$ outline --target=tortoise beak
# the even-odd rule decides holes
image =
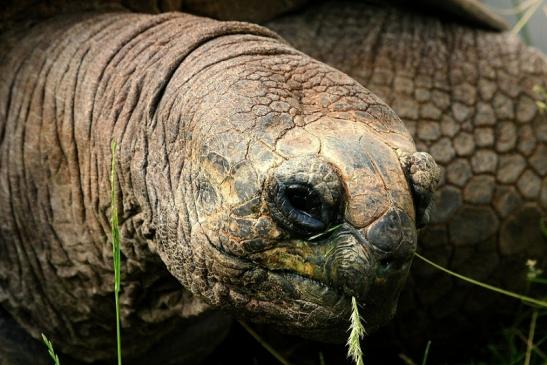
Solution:
[[[370,280],[374,275],[375,267],[371,253],[362,244],[355,244],[354,234],[346,227],[341,226],[327,235],[309,240],[291,240],[282,245],[250,256],[251,260],[270,271],[279,272],[288,272],[299,275],[300,277],[322,283],[336,290],[343,295],[364,297],[368,291]]]

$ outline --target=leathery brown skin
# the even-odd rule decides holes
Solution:
[[[345,72],[383,98],[401,117],[413,135],[418,149],[429,152],[442,167],[443,178],[431,212],[432,223],[420,233],[418,247],[424,255],[445,266],[465,275],[521,293],[527,290],[525,262],[534,258],[539,268],[547,266],[547,244],[539,229],[539,219],[547,213],[547,114],[541,113],[534,102],[542,97],[534,91],[534,86],[547,87],[547,63],[543,54],[522,44],[517,38],[506,33],[488,32],[414,13],[409,9],[339,2],[308,9],[266,24],[300,50]],[[438,349],[444,342],[453,352],[464,346],[464,353],[470,353],[470,342],[477,337],[485,339],[480,324],[488,323],[491,317],[513,319],[515,302],[468,285],[418,261],[413,268],[409,282],[402,295],[395,331],[403,347],[416,346],[421,353],[429,338]]]
[[[125,353],[137,359],[212,308],[231,310],[241,317],[271,323],[285,331],[323,340],[344,341],[352,295],[363,305],[369,332],[391,319],[416,246],[416,226],[427,221],[427,206],[440,175],[430,155],[416,152],[412,138],[394,112],[376,96],[344,74],[295,50],[264,28],[244,23],[220,22],[178,13],[158,15],[90,12],[63,16],[3,35],[0,94],[1,159],[0,166],[0,214],[2,218],[0,268],[0,305],[36,339],[42,331],[54,340],[57,350],[84,361],[108,359],[114,355],[111,246],[108,240],[110,193],[110,141],[118,141],[118,185],[123,242],[121,310]],[[210,347],[221,340],[222,328],[210,327],[188,337],[206,338]],[[171,274],[183,285],[174,284]]]

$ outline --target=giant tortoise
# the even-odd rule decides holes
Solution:
[[[420,234],[421,247],[432,257],[456,269],[520,289],[524,260],[536,257],[542,266],[547,253],[545,242],[533,228],[544,211],[547,191],[545,158],[546,122],[535,106],[532,87],[546,85],[545,57],[505,34],[493,32],[504,24],[475,1],[417,2],[428,9],[418,12],[403,1],[328,3],[312,8],[302,1],[52,1],[9,1],[1,13],[0,74],[0,365],[47,363],[36,342],[42,332],[52,338],[65,363],[110,361],[115,355],[112,252],[109,240],[111,141],[117,142],[118,199],[123,239],[121,308],[124,352],[131,363],[195,363],[222,341],[232,316],[271,325],[284,332],[324,341],[344,341],[352,296],[359,300],[370,333],[392,318],[416,248],[417,230],[432,219],[434,225]],[[402,302],[407,316],[421,324],[424,317],[443,318],[457,308],[480,314],[482,308],[451,280],[418,266]],[[436,203],[429,203],[441,175],[432,157],[416,150],[428,150],[445,168]],[[233,19],[264,23],[287,39],[263,27]],[[417,332],[424,327],[407,326]]]

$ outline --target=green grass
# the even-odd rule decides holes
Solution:
[[[342,226],[342,224],[338,224],[330,228],[325,231],[318,234],[312,236],[307,239],[310,241],[311,241],[329,234],[338,228]]]
[[[540,307],[547,308],[547,302],[516,293],[496,287],[462,275],[443,267],[439,265],[419,254],[415,253],[418,258],[439,270],[442,271],[459,279],[467,282],[498,293],[507,296],[515,298],[520,300],[527,304],[536,305]]]
[[[111,182],[111,221],[112,241],[114,276],[114,290],[115,300],[116,322],[117,359],[118,365],[122,364],[121,336],[120,325],[120,311],[119,298],[120,284],[121,262],[121,256],[120,249],[121,237],[119,227],[117,204],[116,185],[116,143],[112,140],[111,147],[112,156],[111,167],[111,174],[110,178]]]
[[[525,263],[528,269],[527,277],[530,287],[540,285],[542,290],[540,292],[545,293],[542,298],[534,298],[495,287],[454,272],[439,265],[416,253],[417,257],[436,268],[459,279],[506,296],[521,300],[523,304],[514,317],[514,323],[510,327],[504,328],[501,334],[501,339],[495,336],[490,339],[490,343],[485,345],[491,356],[487,363],[481,362],[477,364],[518,365],[547,365],[547,354],[541,348],[547,346],[547,327],[537,325],[541,319],[543,324],[547,318],[547,291],[543,290],[547,287],[547,277],[543,276],[542,270],[536,267],[536,260],[529,260]],[[539,228],[547,239],[547,224],[544,217],[539,223]]]
[[[543,3],[543,0],[535,0],[523,2],[520,0],[512,0],[515,7],[514,13],[517,19],[517,21],[511,31],[514,34],[518,34],[520,33],[523,40],[527,45],[532,45],[531,38],[527,26],[529,21]]]
[[[47,346],[48,352],[53,361],[54,365],[60,365],[60,362],[58,357],[54,350],[52,342],[42,333],[41,335],[44,343]]]
[[[424,354],[421,365],[425,365],[427,364],[427,360],[429,355],[430,345],[431,347],[431,341],[428,341],[425,349]]]
[[[513,325],[503,330],[501,343],[494,343],[489,345],[488,348],[492,356],[492,363],[503,365],[530,365],[534,364],[543,365],[547,365],[547,326],[545,326],[547,319],[547,308],[531,306],[526,305],[521,307],[514,317],[514,321]],[[527,278],[530,284],[530,289],[535,288],[542,294],[542,300],[547,303],[547,278],[540,269],[536,267],[536,260],[528,260],[526,264],[528,268]],[[545,218],[541,218],[539,226],[543,234],[547,239],[547,226],[545,223]]]
[[[537,97],[535,101],[537,107],[540,113],[541,114],[545,113],[545,110],[547,110],[547,105],[545,101],[547,100],[547,91],[540,85],[534,85],[533,90]],[[540,224],[544,224],[544,220],[542,220]],[[545,233],[545,228],[543,228]]]
[[[352,297],[352,312],[350,318],[349,336],[347,342],[347,357],[352,359],[356,365],[364,365],[363,354],[360,342],[366,333],[364,326],[363,326],[357,302],[355,297]],[[258,343],[283,365],[290,365],[290,362],[286,359],[247,324],[243,321],[240,320],[239,323]],[[325,365],[324,355],[320,351],[319,356],[319,365]]]
[[[348,357],[352,359],[356,365],[364,365],[363,354],[360,343],[366,332],[364,327],[362,323],[357,302],[355,297],[352,297],[352,313],[350,319],[350,333],[348,337],[347,343],[348,351]]]
[[[277,351],[269,344],[257,333],[245,322],[241,320],[239,320],[240,325],[267,351],[275,358],[277,359],[280,364],[285,365],[291,365],[289,361],[287,360]]]
[[[117,364],[122,365],[121,329],[120,326],[120,305],[119,300],[121,269],[121,252],[120,248],[121,242],[121,236],[119,226],[116,189],[116,143],[112,140],[111,147],[112,156],[111,161],[111,172],[110,176],[111,190],[111,215],[112,247],[114,274],[114,288],[115,304],[116,326],[116,340]],[[52,343],[43,333],[42,338],[48,349],[50,356],[54,362],[54,365],[60,365],[58,356],[55,354]]]
[[[547,364],[547,356],[545,353],[545,348],[547,344],[547,329],[544,324],[547,317],[547,310],[540,309],[527,306],[523,306],[514,314],[513,324],[503,330],[496,340],[487,345],[487,349],[491,356],[488,363],[503,365],[533,365],[531,364],[543,365]],[[540,323],[543,323],[543,327]]]

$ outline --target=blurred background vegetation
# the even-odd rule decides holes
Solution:
[[[519,34],[524,42],[537,48],[547,54],[547,1],[543,0],[482,0],[482,2],[491,8],[495,12],[506,19],[511,26],[515,26],[522,17],[525,22],[525,26],[520,30]]]

